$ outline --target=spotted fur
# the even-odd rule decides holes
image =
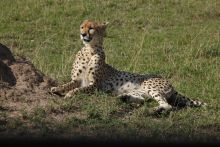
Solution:
[[[72,81],[68,83],[60,86],[51,88],[51,92],[59,94],[67,92],[64,98],[68,98],[73,96],[79,92],[90,93],[94,92],[95,89],[110,93],[111,93],[128,102],[143,103],[146,98],[151,98],[157,101],[159,105],[155,108],[155,112],[159,112],[171,110],[174,107],[184,107],[186,106],[195,107],[203,105],[203,103],[199,101],[192,100],[176,92],[168,80],[158,75],[143,75],[135,73],[131,73],[123,71],[118,70],[109,65],[105,61],[105,55],[103,47],[103,40],[106,33],[106,28],[109,23],[102,23],[86,20],[80,25],[80,37],[84,44],[84,46],[76,55],[71,74]]]

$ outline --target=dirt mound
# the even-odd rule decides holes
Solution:
[[[0,60],[4,62],[5,64],[9,65],[13,63],[14,61],[15,63],[15,59],[11,52],[7,47],[0,43]]]
[[[9,48],[1,44],[0,45],[0,98],[12,98],[24,96],[24,97],[28,96],[30,99],[36,97],[45,97],[50,94],[48,92],[50,87],[53,86],[57,85],[57,82],[46,76],[41,72],[35,68],[33,64],[30,63],[30,62],[23,58],[19,58],[19,56],[16,60]]]
[[[13,137],[15,138],[23,136],[41,137],[42,133],[42,129],[45,130],[44,128],[52,128],[53,125],[62,123],[66,121],[74,116],[74,118],[83,119],[87,118],[87,114],[77,109],[72,103],[71,106],[66,105],[66,103],[63,99],[56,95],[52,95],[50,92],[50,88],[53,86],[57,86],[58,82],[46,76],[43,73],[36,69],[32,63],[23,58],[15,56],[11,53],[10,49],[0,43],[0,135],[0,139],[3,137]],[[66,109],[67,106],[72,108]]]

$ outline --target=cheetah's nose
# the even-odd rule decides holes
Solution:
[[[86,42],[90,42],[92,39],[90,37],[86,36],[82,38],[84,39],[83,40]]]
[[[86,36],[86,33],[84,33],[80,34],[84,37]]]

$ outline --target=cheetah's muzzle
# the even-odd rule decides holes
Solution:
[[[82,38],[84,39],[83,40],[86,42],[89,42],[93,39],[90,37],[86,36]]]

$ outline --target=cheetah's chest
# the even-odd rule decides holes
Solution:
[[[92,56],[91,53],[87,52],[83,52],[85,53],[80,53],[77,57],[74,63],[73,68],[72,75],[75,75],[80,82],[81,80],[81,86],[84,87],[88,86],[89,85],[88,74],[89,64],[91,57]]]

